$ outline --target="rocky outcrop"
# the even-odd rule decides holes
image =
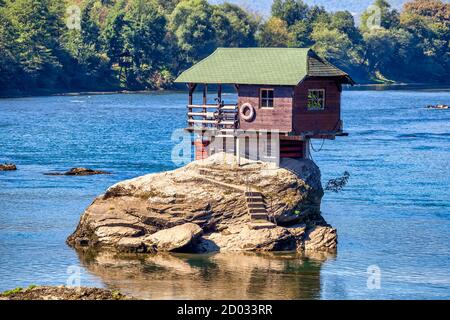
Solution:
[[[333,251],[337,249],[337,230],[326,226],[318,226],[309,230],[304,239],[304,249],[307,251]]]
[[[57,173],[47,173],[44,175],[61,176],[83,176],[96,175],[100,175],[111,174],[110,172],[100,171],[101,170],[96,170],[85,168],[73,168],[69,170],[69,171],[61,173],[55,172]]]
[[[17,170],[17,169],[16,165],[12,164],[7,163],[3,164],[0,164],[0,171],[13,171]]]
[[[320,204],[323,194],[318,167],[310,160],[283,160],[279,169],[267,163],[251,162],[238,166],[234,157],[223,154],[217,154],[206,160],[193,162],[182,168],[173,171],[143,176],[116,184],[96,199],[84,213],[76,230],[67,240],[71,246],[106,247],[132,252],[177,251],[195,251],[199,252],[222,251],[260,251],[313,250],[333,250],[336,246],[336,231],[327,224],[320,214]],[[264,228],[256,230],[250,226],[245,193],[248,189],[263,193],[267,211],[271,220],[277,223],[277,228]],[[318,226],[322,232],[314,232]]]

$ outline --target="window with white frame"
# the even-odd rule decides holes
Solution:
[[[260,94],[260,107],[263,108],[273,108],[274,106],[274,89],[261,89]]]
[[[325,89],[312,89],[308,90],[308,105],[307,103],[308,110],[324,110],[325,108]]]

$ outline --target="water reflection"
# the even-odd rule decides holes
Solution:
[[[79,256],[82,263],[91,273],[101,278],[107,287],[119,290],[123,293],[141,299],[320,299],[321,283],[320,273],[323,263],[330,259],[334,259],[334,255],[326,254],[302,255],[294,253],[261,254],[247,253],[224,253],[209,255],[166,254],[150,255],[128,255],[105,252],[79,251]]]

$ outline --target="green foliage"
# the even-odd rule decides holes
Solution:
[[[307,15],[309,11],[309,7],[301,0],[274,0],[272,7],[272,16],[284,20],[288,26],[292,26],[299,21],[307,19]]]
[[[227,47],[251,47],[256,46],[255,34],[258,26],[257,20],[250,15],[248,13],[238,6],[227,3],[214,7],[212,21],[216,36],[216,46]]]
[[[164,53],[165,46],[166,20],[165,16],[158,10],[154,3],[144,0],[137,0],[132,2],[124,17],[125,24],[123,29],[124,47],[131,57],[131,65],[127,77],[127,83],[130,88],[141,89],[147,89],[152,88],[151,78],[157,70],[159,70],[163,64],[165,56]]]
[[[38,87],[50,87],[54,85],[57,75],[61,69],[61,50],[58,37],[62,22],[62,14],[57,6],[52,6],[50,0],[18,0],[16,1],[7,1],[5,9],[5,14],[11,25],[14,35],[13,44],[18,55],[15,58],[24,74],[23,77]]]
[[[373,7],[378,8],[380,15],[380,27],[387,29],[397,28],[399,24],[399,14],[397,10],[391,9],[391,5],[385,0],[375,0]],[[361,30],[367,31],[371,28],[369,26],[370,22],[370,18],[374,16],[375,12],[372,7],[370,9],[364,12],[361,17]]]
[[[176,37],[178,45],[190,63],[205,57],[213,51],[216,45],[216,33],[212,23],[213,9],[211,5],[205,0],[187,0],[179,3],[171,14],[170,29]]]
[[[364,20],[361,29],[364,37],[365,51],[365,62],[371,75],[380,80],[389,79],[415,82],[434,81],[448,81],[449,59],[449,44],[450,38],[448,17],[446,22],[441,18],[450,16],[450,4],[445,4],[440,1],[416,0],[406,4],[403,12],[399,13],[394,10],[390,10],[389,4],[383,0],[378,0],[374,3],[381,7],[381,27],[368,30],[364,25]]]
[[[182,0],[155,0],[156,3],[162,11],[166,14],[170,14],[174,9]]]
[[[213,5],[205,0],[0,0],[0,91],[61,91],[169,88],[177,74],[211,53],[218,47],[312,47],[322,56],[352,75],[358,82],[371,81],[440,82],[449,80],[450,60],[450,5],[440,0],[412,0],[406,4],[401,12],[393,9],[386,0],[375,0],[374,5],[379,8],[380,18],[378,27],[373,27],[374,11],[370,9],[363,13],[360,27],[356,26],[353,15],[347,11],[327,12],[322,6],[310,6],[300,0],[274,0],[272,8],[272,17],[262,19],[235,5],[229,4]],[[68,28],[68,6],[76,3],[80,8],[80,28]]]
[[[106,52],[112,63],[120,63],[120,58],[125,51],[125,41],[123,37],[123,30],[126,24],[125,18],[126,10],[126,0],[121,0],[116,2],[112,8],[107,16],[106,21],[101,34],[101,42],[103,43],[105,52]]]
[[[6,292],[1,293],[2,296],[6,297],[22,292],[23,288],[19,287],[16,288],[11,290],[4,291]]]
[[[304,20],[300,20],[302,21],[298,21],[289,28],[289,31],[291,35],[290,43],[289,46],[292,47],[309,47],[313,45],[314,43],[311,37],[312,29],[311,25]]]
[[[273,17],[262,25],[258,31],[257,38],[259,46],[264,47],[286,47],[290,44],[294,42],[293,37],[289,31],[287,23],[283,20],[277,17]]]
[[[18,57],[19,51],[16,45],[13,44],[17,36],[15,29],[11,26],[11,22],[0,7],[0,87],[6,87],[12,83],[14,83],[15,75],[17,76],[20,71],[20,65],[16,58]]]

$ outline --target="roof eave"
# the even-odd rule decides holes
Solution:
[[[180,80],[176,79],[173,83],[187,83],[185,84],[192,83],[201,84],[222,85],[252,85],[265,86],[263,85],[272,86],[295,86],[298,84],[293,82],[291,83],[272,83],[268,82],[264,83],[252,82],[223,82],[207,81],[209,82],[201,81],[196,81]]]

